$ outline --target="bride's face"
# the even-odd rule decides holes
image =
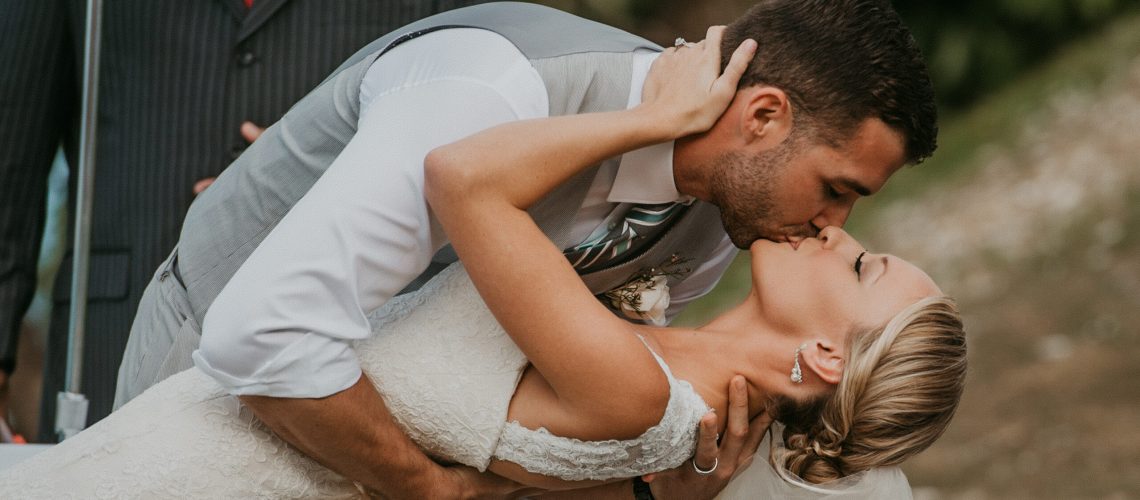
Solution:
[[[805,239],[796,249],[790,244],[759,240],[751,246],[753,265],[753,286],[768,322],[787,331],[808,336],[824,335],[838,339],[855,327],[864,328],[883,325],[907,306],[924,297],[942,294],[929,276],[912,264],[895,256],[867,252],[860,243],[838,227],[829,227],[821,231],[818,238]]]

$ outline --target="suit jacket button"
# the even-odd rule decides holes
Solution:
[[[236,145],[230,149],[230,156],[231,160],[235,160],[245,151],[246,147],[245,145]]]
[[[249,66],[253,64],[256,60],[256,56],[252,52],[246,51],[239,54],[238,59],[238,63],[242,66]]]

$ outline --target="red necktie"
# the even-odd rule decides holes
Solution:
[[[243,0],[245,5],[247,8],[248,9],[252,7],[253,1],[254,0]]]

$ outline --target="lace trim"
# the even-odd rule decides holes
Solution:
[[[495,458],[516,463],[530,472],[570,480],[603,480],[633,477],[676,467],[692,456],[695,451],[699,421],[710,409],[687,381],[675,379],[668,367],[660,357],[653,353],[666,375],[670,384],[670,397],[661,421],[636,438],[624,440],[588,441],[557,436],[542,428],[535,430],[525,428],[516,421],[508,422],[494,452]]]

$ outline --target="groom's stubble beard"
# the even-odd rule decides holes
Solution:
[[[738,151],[726,151],[714,160],[710,167],[714,173],[710,181],[711,200],[720,210],[722,223],[734,246],[746,251],[754,241],[762,238],[777,239],[786,234],[780,221],[782,211],[776,207],[775,194],[780,179],[793,155],[794,141],[786,141],[775,149],[755,155],[747,155]]]

